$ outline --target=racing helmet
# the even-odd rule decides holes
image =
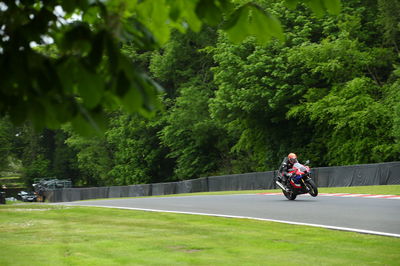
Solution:
[[[297,162],[297,157],[295,153],[289,153],[288,158],[289,162],[293,164]]]

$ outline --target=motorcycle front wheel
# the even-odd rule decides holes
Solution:
[[[318,194],[318,189],[316,185],[313,180],[309,179],[311,180],[309,180],[305,182],[307,187],[309,188],[309,194],[314,197],[316,197]]]
[[[297,194],[291,191],[288,191],[288,192],[284,190],[282,190],[283,193],[287,199],[291,200],[295,200],[297,196]]]

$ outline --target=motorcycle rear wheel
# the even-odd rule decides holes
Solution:
[[[311,180],[306,181],[306,185],[309,189],[309,194],[314,197],[316,197],[318,194],[318,189],[316,185],[313,180],[309,179]]]
[[[295,200],[297,196],[297,194],[291,191],[288,192],[284,190],[282,190],[283,193],[287,199],[291,200]]]

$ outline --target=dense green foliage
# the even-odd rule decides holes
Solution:
[[[16,143],[26,151],[11,155],[22,160],[27,180],[40,176],[56,176],[60,178],[72,178],[75,185],[117,185],[173,181],[212,175],[261,171],[275,169],[287,152],[296,152],[301,160],[311,159],[313,166],[345,165],[400,160],[400,60],[399,56],[400,20],[396,12],[400,6],[398,0],[345,1],[339,15],[318,15],[320,8],[314,7],[317,15],[301,4],[292,10],[286,6],[293,1],[260,1],[258,7],[280,21],[285,35],[284,41],[275,39],[267,43],[248,35],[259,34],[250,30],[234,43],[230,41],[239,33],[233,34],[207,16],[202,17],[209,25],[196,32],[190,30],[185,34],[178,29],[168,31],[168,37],[152,52],[132,42],[125,43],[119,53],[140,71],[165,89],[154,101],[163,103],[163,109],[154,110],[155,116],[148,119],[128,111],[126,107],[109,109],[103,118],[109,126],[102,136],[86,138],[73,132],[74,124],[59,130],[44,130],[36,134],[28,124],[15,128],[5,119],[0,121],[1,146],[9,155],[13,149],[11,143]],[[6,132],[19,132],[18,138]],[[326,4],[330,1],[310,1]]]
[[[29,120],[38,131],[44,128],[59,129],[65,122],[70,122],[75,131],[86,134],[103,132],[107,125],[107,111],[121,108],[130,113],[139,113],[145,116],[153,115],[161,106],[157,93],[163,89],[148,76],[146,71],[137,67],[120,49],[121,44],[130,44],[141,50],[151,50],[159,47],[168,41],[173,30],[184,32],[190,30],[198,32],[205,25],[220,26],[233,41],[239,42],[250,35],[255,35],[261,45],[273,37],[283,39],[282,29],[278,20],[255,3],[247,1],[215,0],[195,0],[191,1],[175,0],[117,0],[111,1],[89,0],[72,1],[52,0],[29,0],[25,1],[3,0],[0,5],[0,115],[9,114],[12,121],[18,123]],[[307,4],[316,12],[338,12],[340,8],[340,0],[307,0]],[[295,6],[299,0],[287,0],[289,6]],[[34,48],[51,43],[51,48]]]

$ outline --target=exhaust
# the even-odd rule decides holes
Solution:
[[[282,189],[287,192],[289,190],[282,185],[284,184],[282,184],[278,181],[276,181],[276,184]]]

